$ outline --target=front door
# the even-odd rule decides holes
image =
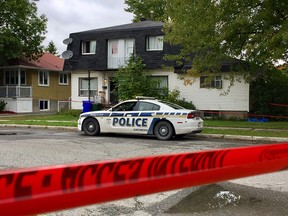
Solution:
[[[117,104],[118,103],[118,99],[116,93],[116,84],[112,77],[110,77],[109,82],[109,102],[110,102],[112,106]]]

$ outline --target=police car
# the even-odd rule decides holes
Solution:
[[[87,135],[93,136],[102,133],[112,133],[135,134],[140,134],[155,135],[160,140],[168,140],[174,136],[183,136],[190,133],[198,133],[202,131],[203,125],[203,121],[200,117],[199,111],[192,110],[188,110],[178,105],[166,101],[158,100],[151,98],[139,97],[135,99],[124,101],[111,108],[106,111],[93,111],[80,114],[78,122],[78,130],[83,132]]]

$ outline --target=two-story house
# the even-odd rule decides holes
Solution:
[[[111,79],[119,67],[125,65],[125,62],[131,54],[135,54],[139,55],[143,58],[143,62],[153,78],[160,80],[163,87],[167,87],[171,91],[178,87],[182,97],[188,101],[192,101],[198,110],[235,111],[245,112],[249,111],[249,84],[242,82],[237,82],[230,90],[229,94],[225,96],[220,95],[228,88],[229,82],[224,79],[222,74],[213,77],[211,83],[204,82],[206,77],[197,78],[192,85],[184,85],[183,80],[179,79],[179,72],[181,68],[171,62],[164,60],[165,54],[175,54],[179,52],[179,48],[163,42],[164,35],[162,31],[163,23],[152,21],[143,21],[141,22],[128,24],[117,26],[74,33],[70,33],[70,41],[67,47],[72,57],[65,60],[64,71],[71,71],[72,89],[71,95],[73,103],[72,108],[77,109],[81,109],[81,101],[101,97],[105,103],[113,102],[113,97],[110,93],[114,90],[114,85]]]
[[[64,105],[65,103],[59,104],[59,101],[69,101],[71,94],[71,85],[69,72],[63,72],[64,59],[60,58],[49,53],[46,53],[37,60],[20,59],[11,61],[8,66],[0,66],[0,100],[4,100],[7,104],[5,108],[6,111],[11,111],[17,113],[27,113],[45,111],[58,111],[59,107]]]

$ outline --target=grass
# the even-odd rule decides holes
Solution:
[[[1,121],[0,119],[0,124],[11,124],[30,125],[37,125],[54,126],[75,127],[77,127],[77,124],[78,116],[69,115],[63,114],[49,114],[47,115],[20,115],[10,116],[12,115],[6,116],[2,116]]]
[[[216,129],[204,128],[203,133],[204,134],[216,134],[233,135],[248,136],[252,136],[271,137],[277,137],[288,138],[288,131],[284,131],[280,130],[281,131],[260,130],[251,129],[249,130],[244,130],[238,129],[240,130],[234,129]]]
[[[204,119],[204,127],[203,134],[214,134],[235,135],[252,136],[275,137],[281,137],[288,138],[288,122],[252,122],[237,120],[220,120]],[[35,115],[11,115],[7,116],[3,115],[0,120],[0,124],[12,124],[31,125],[56,126],[73,127],[77,127],[78,115],[74,113],[70,114],[57,114]]]
[[[288,130],[288,122],[270,122],[250,122],[242,120],[233,120],[235,121],[229,120],[211,120],[205,119],[204,122],[204,126],[209,127],[225,127],[242,128],[269,129],[284,129]]]

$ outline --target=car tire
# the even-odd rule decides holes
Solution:
[[[86,135],[94,136],[100,133],[100,128],[99,124],[97,120],[93,118],[89,118],[85,120],[83,124],[83,130]]]
[[[157,123],[154,129],[154,133],[157,138],[157,139],[162,140],[167,140],[171,139],[171,138],[173,135],[173,127],[169,122],[165,121],[159,121],[161,122]]]

